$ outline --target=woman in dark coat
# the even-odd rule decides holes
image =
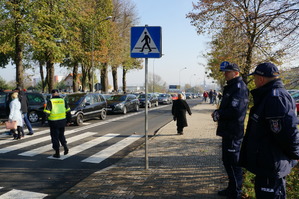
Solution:
[[[182,94],[178,94],[178,99],[173,101],[172,112],[172,116],[173,114],[174,121],[177,121],[177,133],[181,135],[183,134],[183,128],[187,126],[188,126],[186,116],[186,110],[190,116],[192,113],[189,107],[189,106],[185,100],[183,100],[183,96]]]

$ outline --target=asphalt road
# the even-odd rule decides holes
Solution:
[[[23,139],[16,141],[9,136],[1,135],[0,142],[0,198],[34,198],[55,198],[94,172],[98,171],[114,164],[144,142],[145,126],[145,114],[144,109],[140,109],[139,112],[133,112],[126,115],[118,114],[107,116],[106,120],[101,120],[97,119],[86,121],[83,126],[71,126],[66,128],[66,136],[70,152],[67,156],[62,155],[60,159],[56,159],[51,157],[53,153],[49,133],[49,127],[41,127],[38,125],[34,125],[35,134],[32,136],[27,136]],[[150,108],[148,114],[148,132],[149,136],[153,135],[157,130],[172,120],[171,111],[171,105],[161,105],[158,107]],[[199,103],[200,99],[188,100],[189,105],[193,106]]]

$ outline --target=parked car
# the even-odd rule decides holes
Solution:
[[[26,92],[26,94],[28,102],[28,111],[27,115],[30,122],[33,123],[40,121],[45,119],[45,114],[43,111],[47,103],[45,99],[41,93],[34,93]]]
[[[174,93],[172,93],[171,96],[172,96],[172,100],[177,100],[178,98],[178,94]]]
[[[108,113],[120,113],[127,114],[127,112],[134,111],[136,111],[136,113],[139,109],[139,102],[135,95],[131,94],[116,94],[118,95],[113,95],[108,98],[107,101],[107,109]]]
[[[158,100],[159,104],[172,104],[172,100],[173,102],[171,95],[169,94],[161,93],[160,95],[159,93]]]
[[[150,107],[155,106],[157,107],[159,105],[158,98],[157,94],[153,93],[148,93],[148,98],[147,96],[148,104],[148,108],[152,108]],[[140,105],[140,107],[145,107],[146,101],[145,102],[146,95],[144,94],[140,94],[138,98]]]
[[[97,117],[98,117],[103,120],[106,118],[107,112],[107,104],[106,100],[103,95],[102,95],[98,93],[75,93],[71,94],[68,94],[65,98],[71,109],[72,120],[75,124],[79,126],[82,125],[85,120],[90,119]]]
[[[186,95],[186,99],[193,99],[193,94],[191,93],[186,93],[185,97]]]
[[[27,116],[30,122],[33,123],[40,121],[42,119],[44,119],[45,115],[43,111],[45,106],[46,106],[46,101],[44,97],[41,93],[29,92],[24,93],[26,94],[28,101],[28,111]],[[9,104],[11,100],[11,96],[12,92],[1,92],[0,95],[0,119],[3,120],[7,120],[10,112],[9,105]]]

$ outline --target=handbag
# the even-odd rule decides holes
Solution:
[[[8,121],[6,122],[5,123],[6,129],[17,129],[17,121]]]

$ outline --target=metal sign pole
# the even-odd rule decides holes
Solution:
[[[147,169],[149,168],[148,155],[148,58],[145,58],[145,169]]]

